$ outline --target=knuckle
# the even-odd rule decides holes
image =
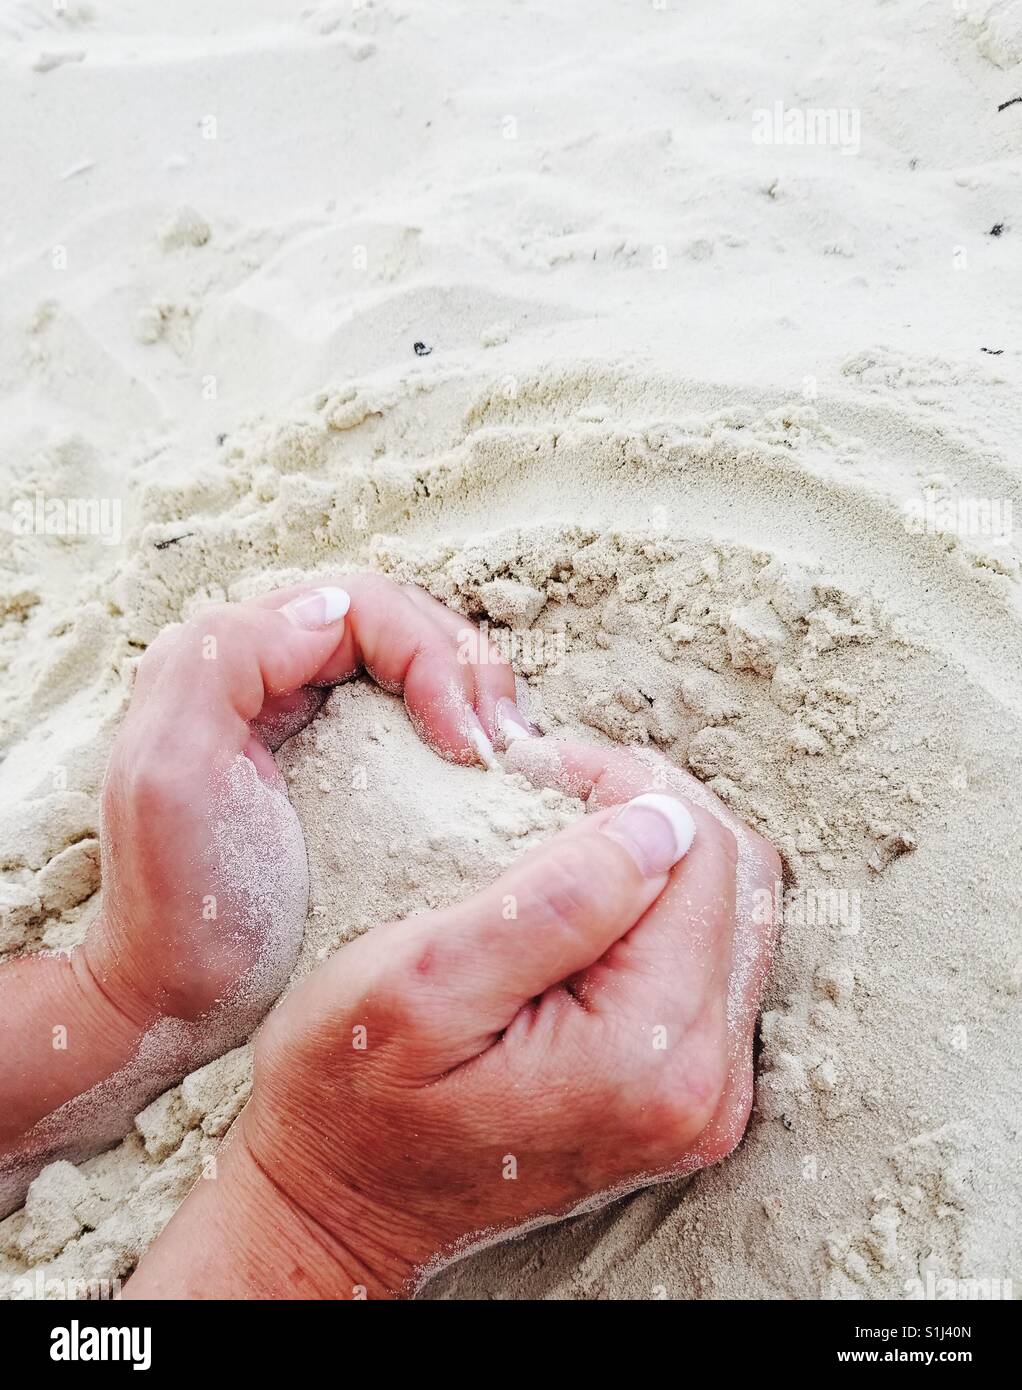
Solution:
[[[190,778],[172,764],[159,757],[147,756],[141,758],[122,774],[120,793],[141,821],[185,812],[194,797],[194,787]]]
[[[607,869],[595,861],[595,857],[583,840],[567,842],[547,858],[533,888],[529,910],[546,919],[556,928],[574,931],[588,923],[606,899],[610,884]]]
[[[705,1164],[713,1163],[728,1157],[740,1143],[747,1126],[753,1103],[753,1080],[751,1066],[746,1069],[746,1074],[736,1084],[735,1093],[708,1118],[699,1136],[699,1152]]]
[[[725,1068],[718,1059],[687,1057],[682,1069],[672,1068],[648,1085],[637,1090],[625,1116],[629,1138],[658,1164],[666,1165],[677,1160],[698,1140],[702,1149],[702,1137],[712,1124],[721,1107],[726,1085]]]
[[[730,1156],[738,1146],[742,1139],[748,1122],[749,1108],[739,1116],[723,1118],[719,1123],[708,1125],[700,1138],[699,1149],[704,1166],[720,1161]]]
[[[190,638],[200,640],[209,636],[220,638],[236,627],[241,618],[242,611],[238,606],[225,603],[214,603],[203,607],[186,623],[186,629]]]
[[[694,1118],[683,1098],[674,1088],[659,1081],[654,1086],[642,1088],[627,1108],[624,1119],[628,1139],[645,1155],[660,1163],[666,1163],[682,1153],[698,1132]]]
[[[686,1059],[680,1090],[684,1095],[684,1105],[688,1119],[696,1134],[701,1133],[710,1123],[720,1107],[727,1085],[727,1054],[722,1048],[720,1054],[702,1056],[698,1053]]]
[[[402,945],[374,975],[366,991],[366,999],[374,1019],[392,1035],[415,1035],[430,1031],[437,1014],[441,975],[438,946],[430,937],[414,939]]]
[[[163,658],[169,644],[169,639],[165,629],[148,647],[139,660],[136,673],[136,683],[140,684],[153,679],[162,664]]]
[[[174,623],[162,629],[148,646],[138,661],[135,674],[135,690],[147,688],[152,685],[169,656],[182,629],[182,624]]]

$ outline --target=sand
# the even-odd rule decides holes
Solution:
[[[139,655],[162,627],[209,598],[241,598],[308,573],[369,567],[420,583],[507,643],[530,714],[543,730],[659,750],[778,843],[789,873],[783,932],[764,1002],[754,1115],[744,1144],[726,1164],[471,1258],[433,1280],[426,1297],[912,1297],[928,1280],[1019,1280],[1019,939],[1020,563],[1018,542],[989,523],[1019,503],[1019,356],[1009,283],[1017,271],[1018,126],[1022,21],[1019,4],[888,4],[861,14],[827,0],[802,19],[750,0],[719,14],[675,6],[515,5],[483,18],[465,5],[229,5],[214,34],[204,6],[177,1],[153,20],[144,6],[12,6],[0,22],[9,57],[0,109],[14,155],[3,170],[0,508],[13,527],[0,548],[0,951],[69,948],[99,907],[98,788]],[[309,850],[312,902],[298,973],[376,922],[461,896],[578,810],[501,774],[440,765],[416,741],[396,700],[356,683],[281,754]],[[248,1092],[247,1047],[199,1070],[143,1111],[126,1141],[85,1164],[52,1164],[0,1231],[0,1293],[22,1298],[125,1277],[214,1154]],[[767,144],[757,113],[844,111],[844,144]],[[14,524],[39,497],[64,503],[49,531]],[[94,501],[91,534],[67,534],[71,500]]]

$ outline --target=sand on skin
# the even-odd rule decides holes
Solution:
[[[905,501],[1018,498],[1018,358],[1006,279],[1017,262],[1007,211],[1017,197],[1017,124],[996,108],[1017,89],[1022,29],[1010,2],[950,10],[901,1],[860,16],[829,0],[777,42],[777,13],[750,0],[720,15],[598,6],[520,7],[475,26],[461,3],[403,15],[395,5],[237,6],[211,40],[199,6],[178,2],[158,35],[140,6],[48,16],[17,5],[2,22],[16,57],[0,100],[6,129],[32,131],[41,175],[30,179],[16,138],[3,240],[3,511],[40,491],[122,501],[122,539],[5,536],[0,570],[2,950],[65,949],[81,937],[98,905],[97,791],[139,651],[205,598],[242,597],[312,571],[367,565],[420,584],[509,639],[526,701],[542,728],[661,750],[781,846],[794,890],[764,1006],[755,1114],[745,1144],[728,1164],[471,1258],[430,1285],[442,1297],[902,1297],[921,1276],[1003,1279],[1019,1274],[1018,1177],[1011,1156],[1018,1094],[1018,787],[1004,775],[1020,749],[1018,546],[987,535],[907,533]],[[355,685],[283,754],[310,851],[314,898],[300,970],[366,926],[367,881],[378,920],[462,894],[572,812],[506,779],[428,763],[393,699]],[[248,1093],[247,1048],[203,1068],[148,1108],[125,1143],[84,1165],[54,1164],[0,1231],[0,1288],[23,1297],[22,1277],[123,1278],[201,1173]],[[757,146],[752,112],[775,101],[861,110],[862,151]],[[41,53],[82,50],[82,61],[39,65]]]

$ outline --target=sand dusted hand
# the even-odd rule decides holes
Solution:
[[[159,637],[142,660],[132,704],[112,754],[103,801],[104,896],[102,922],[87,943],[89,964],[108,994],[134,1018],[169,1015],[191,1021],[214,1007],[231,1006],[240,1036],[266,1011],[290,974],[299,947],[309,898],[304,840],[271,751],[310,720],[331,685],[365,667],[389,690],[402,690],[416,730],[443,756],[474,761],[491,747],[476,704],[492,733],[495,703],[515,691],[509,666],[498,661],[476,662],[457,636],[471,625],[422,592],[375,576],[347,576],[342,583],[278,591],[252,603],[213,606]]]
[[[705,1165],[729,1153],[745,1129],[752,1089],[750,1026],[769,954],[770,931],[742,940],[741,1005],[736,1011],[734,988],[739,854],[745,882],[772,888],[779,870],[775,852],[749,831],[739,841],[725,822],[639,758],[571,745],[530,763],[531,740],[517,740],[510,758],[537,781],[555,780],[585,796],[592,813],[528,855],[489,888],[455,907],[379,928],[340,952],[300,985],[270,1017],[257,1039],[255,1091],[228,1148],[219,1182],[199,1185],[129,1284],[129,1296],[384,1296],[408,1291],[444,1257],[538,1219],[563,1216],[591,1198]]]
[[[286,984],[299,952],[309,899],[304,839],[271,751],[311,719],[331,685],[364,668],[390,690],[402,690],[415,729],[444,757],[469,762],[490,758],[498,704],[514,694],[512,671],[481,641],[464,640],[472,625],[420,591],[374,575],[283,590],[250,603],[213,605],[161,634],[141,661],[130,707],[112,751],[102,802],[102,908],[83,945],[69,956],[30,957],[0,968],[0,1004],[14,1040],[0,1063],[0,1216],[17,1203],[41,1166],[56,1157],[82,1158],[121,1137],[139,1109],[177,1079],[246,1038]]]

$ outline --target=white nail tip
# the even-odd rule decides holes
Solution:
[[[660,813],[670,824],[675,836],[675,864],[688,852],[695,837],[696,829],[693,818],[685,806],[675,798],[660,793],[646,793],[634,798],[627,804],[631,806],[645,806]]]
[[[350,607],[350,596],[346,591],[338,587],[326,586],[320,588],[316,591],[324,601],[324,623],[334,622],[345,616]]]
[[[524,739],[530,739],[534,736],[529,729],[511,717],[498,707],[496,714],[497,722],[506,745],[514,741]]]
[[[469,726],[468,733],[469,737],[481,761],[486,767],[491,769],[499,766],[492,744],[482,727],[473,727]]]

